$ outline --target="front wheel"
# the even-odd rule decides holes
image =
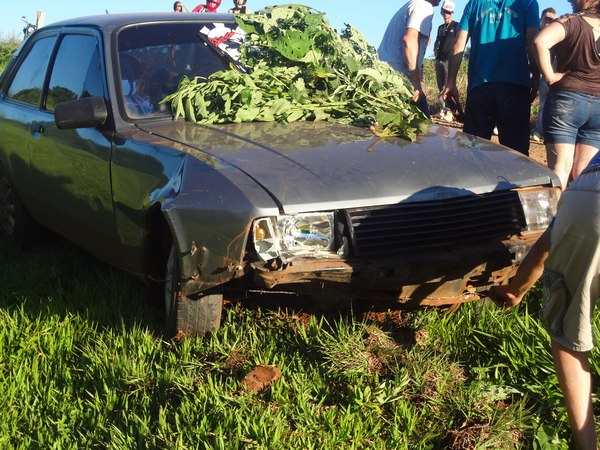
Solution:
[[[223,294],[211,294],[192,298],[184,296],[181,292],[181,286],[180,271],[175,247],[171,246],[167,261],[166,268],[164,292],[166,319],[166,331],[168,337],[178,339],[200,336],[217,330],[220,326],[223,298]]]

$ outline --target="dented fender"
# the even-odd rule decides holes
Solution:
[[[162,210],[171,230],[174,245],[178,253],[181,271],[183,294],[189,295],[223,284],[239,275],[251,224],[256,217],[277,214],[279,210],[270,196],[243,173],[217,159],[209,165],[202,163],[197,158],[188,157],[182,170],[180,194],[165,200]]]

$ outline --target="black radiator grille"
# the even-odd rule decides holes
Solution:
[[[416,250],[478,241],[506,236],[520,232],[526,226],[520,201],[517,193],[513,191],[500,192],[434,201],[405,203],[372,208],[359,208],[347,210],[353,235],[354,253],[357,256],[380,255],[405,250]]]

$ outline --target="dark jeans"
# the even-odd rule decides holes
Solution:
[[[506,83],[487,83],[472,89],[468,94],[465,111],[464,132],[487,139],[491,138],[495,126],[497,126],[499,142],[526,155],[529,153],[530,88]]]
[[[438,91],[441,92],[444,88],[446,84],[448,76],[448,60],[443,60],[435,59],[435,72]]]
[[[438,89],[438,93],[442,92],[446,84],[448,76],[448,60],[443,60],[435,59],[435,72],[437,85]],[[439,102],[440,100],[442,111],[446,107],[444,99],[442,95],[439,95]]]

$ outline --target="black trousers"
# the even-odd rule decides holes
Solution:
[[[529,99],[530,88],[518,85],[506,83],[486,83],[472,89],[468,92],[465,110],[465,119],[463,131],[467,133],[488,139],[492,136],[493,128],[497,125],[499,142],[504,145],[527,155],[529,154],[530,105]]]

